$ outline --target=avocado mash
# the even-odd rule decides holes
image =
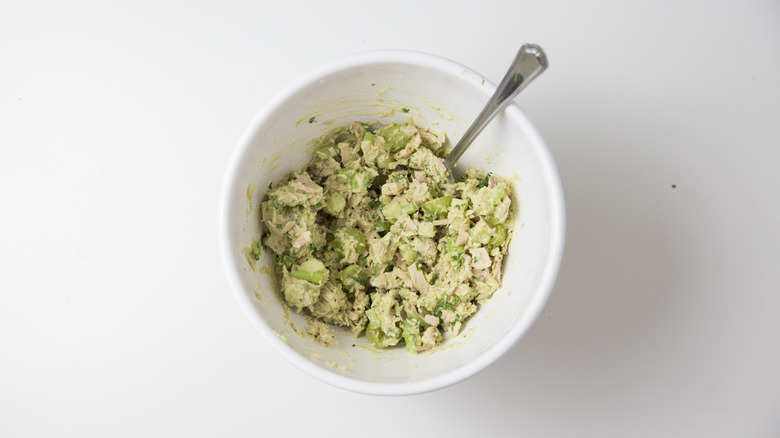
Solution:
[[[287,303],[310,317],[309,333],[325,345],[336,343],[329,325],[349,327],[357,337],[364,331],[372,346],[383,349],[403,342],[411,353],[427,350],[442,342],[444,333],[457,334],[465,320],[500,287],[503,261],[512,231],[511,185],[500,176],[471,169],[457,182],[449,182],[443,160],[445,155],[444,136],[410,125],[372,126],[357,122],[336,129],[314,141],[314,155],[305,170],[291,173],[271,187],[261,205],[261,217],[267,231],[261,237],[262,244],[273,252],[282,292]]]

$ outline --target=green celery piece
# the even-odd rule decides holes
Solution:
[[[402,208],[398,202],[390,202],[390,203],[382,207],[382,213],[386,219],[393,223],[402,215]]]
[[[490,199],[493,204],[497,204],[501,202],[506,195],[506,191],[504,187],[502,186],[495,186],[491,191],[491,197]]]
[[[368,275],[370,278],[374,278],[380,275],[386,271],[387,267],[387,265],[381,264],[375,264],[377,265],[372,265],[368,266],[367,271],[368,271]]]
[[[385,153],[383,153],[376,158],[376,163],[378,168],[382,169],[386,169],[390,167],[392,160],[389,154]]]
[[[451,237],[447,237],[446,240],[447,253],[454,259],[456,259],[463,255],[465,251],[465,245],[455,245],[457,238],[453,236]]]
[[[492,214],[489,214],[484,218],[486,222],[493,226],[496,226],[502,222],[496,216]]]
[[[354,284],[359,284],[365,286],[368,280],[368,274],[364,268],[356,264],[348,266],[341,271],[340,277],[341,283],[346,289],[350,289],[356,285]]]
[[[334,145],[330,144],[324,144],[326,145],[321,145],[316,148],[315,151],[315,156],[319,159],[323,161],[327,160],[333,156],[331,152],[331,147]]]
[[[399,251],[401,254],[402,258],[407,264],[411,264],[419,258],[419,253],[408,244],[404,244],[399,247]]]
[[[414,205],[414,204],[409,203],[402,206],[401,207],[401,211],[403,214],[412,215],[415,211],[416,213],[417,209]]]
[[[364,311],[368,319],[368,323],[366,329],[366,334],[367,338],[372,345],[377,348],[385,348],[384,342],[385,336],[381,328],[381,323],[375,309],[371,308]]]
[[[479,221],[474,227],[469,230],[469,233],[472,240],[480,244],[486,244],[490,241],[492,237],[487,222],[483,221]]]
[[[394,153],[404,149],[412,138],[405,134],[405,127],[401,125],[393,125],[386,128],[381,132],[386,141],[386,147],[389,152]]]
[[[411,316],[402,321],[402,327],[403,329],[402,334],[404,338],[407,350],[410,352],[417,352],[417,345],[420,338],[420,322],[418,318],[414,316]]]
[[[507,237],[507,229],[503,226],[499,225],[495,227],[496,235],[492,237],[489,243],[494,246],[498,246],[502,244],[506,241]]]
[[[354,247],[357,254],[361,254],[366,249],[366,239],[363,233],[354,227],[346,227],[337,231],[334,239],[332,243],[334,250],[338,253],[341,258],[345,257],[348,247]]]
[[[425,237],[431,238],[435,237],[435,233],[436,233],[434,224],[431,222],[422,222],[418,224],[418,235]]]
[[[371,185],[373,178],[371,178],[370,174],[366,172],[355,172],[351,177],[349,186],[350,192],[355,193],[365,193]]]
[[[375,229],[380,233],[385,233],[389,231],[392,225],[393,224],[389,221],[385,220],[382,220],[375,222]]]
[[[436,217],[445,216],[448,211],[453,199],[453,196],[443,196],[423,203],[422,208],[428,215]]]
[[[297,279],[304,280],[316,285],[321,285],[326,278],[328,271],[324,264],[318,260],[313,258],[310,258],[303,263],[292,273],[292,277]]]
[[[339,216],[345,207],[346,206],[346,202],[343,196],[336,192],[331,192],[327,197],[325,201],[324,210],[333,216]]]

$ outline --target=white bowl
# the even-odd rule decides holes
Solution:
[[[309,337],[300,335],[308,326],[303,316],[294,312],[285,314],[269,260],[263,257],[253,267],[245,254],[252,241],[259,237],[258,207],[269,185],[291,171],[304,168],[312,153],[310,141],[336,126],[355,121],[388,123],[405,121],[410,115],[418,125],[446,131],[449,139],[458,140],[494,91],[496,86],[465,66],[437,56],[411,51],[376,51],[351,56],[328,64],[299,79],[272,98],[248,126],[227,169],[221,198],[220,231],[222,257],[230,284],[243,310],[260,333],[279,353],[303,371],[333,385],[362,393],[393,395],[420,393],[452,385],[482,370],[511,348],[536,320],[555,282],[563,249],[564,235],[564,202],[557,169],[543,140],[515,103],[511,105],[490,124],[461,159],[458,168],[477,167],[507,177],[515,177],[516,223],[504,271],[502,288],[464,326],[460,334],[428,352],[413,355],[401,347],[379,351],[346,330],[337,330],[338,346],[324,347]]]

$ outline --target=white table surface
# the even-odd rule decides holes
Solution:
[[[0,6],[0,425],[1,437],[316,436],[780,437],[780,4],[776,1],[545,1],[279,2],[248,1],[4,2]],[[217,250],[217,204],[223,173],[240,133],[260,107],[282,86],[328,60],[374,48],[405,48],[431,52],[456,60],[497,81],[523,42],[536,42],[546,49],[552,67],[517,99],[549,144],[560,171],[567,203],[567,242],[559,279],[539,320],[515,348],[482,373],[453,387],[420,396],[386,398],[350,393],[310,378],[277,355],[249,325],[228,287]]]

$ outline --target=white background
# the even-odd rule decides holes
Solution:
[[[2,2],[0,14],[0,436],[316,436],[780,437],[780,4],[776,1],[484,1],[392,1],[388,2],[138,1]],[[350,393],[309,378],[273,352],[248,323],[228,287],[217,252],[217,206],[225,165],[245,125],[274,93],[305,72],[338,57],[377,48],[407,48],[438,54],[469,66],[496,83],[523,42],[536,42],[547,50],[551,66],[517,101],[545,138],[559,167],[567,203],[567,243],[559,280],[539,320],[514,349],[482,373],[453,387],[416,397],[384,398]]]

